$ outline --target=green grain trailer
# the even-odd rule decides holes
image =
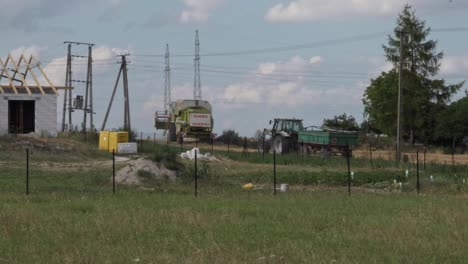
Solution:
[[[323,156],[327,156],[331,154],[336,154],[340,153],[342,155],[346,154],[347,147],[351,147],[357,144],[358,137],[357,132],[347,131],[321,130],[303,130],[298,132],[298,144],[300,147],[304,147],[304,151],[308,153],[319,153]]]

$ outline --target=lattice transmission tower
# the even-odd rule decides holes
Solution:
[[[198,30],[196,30],[195,43],[195,48],[194,69],[194,100],[201,100],[202,98],[201,84],[200,75],[200,53],[199,55],[200,49],[200,44],[199,39]]]
[[[169,46],[170,45],[166,44],[165,64],[164,75],[165,86],[164,95],[164,110],[166,114],[170,111],[171,97],[171,79],[170,70],[171,72],[170,65],[170,61]]]

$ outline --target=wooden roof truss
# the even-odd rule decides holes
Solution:
[[[60,87],[54,86],[46,74],[41,65],[40,62],[31,55],[28,59],[22,54],[17,63],[10,53],[4,62],[0,57],[0,81],[5,77],[8,83],[7,85],[0,85],[0,93],[27,94],[31,96],[34,94],[53,94],[58,95],[57,89],[72,89],[72,87]],[[34,70],[36,68],[48,84],[47,86],[41,85],[39,79]],[[33,80],[35,85],[28,84],[27,79],[28,74],[30,74]]]

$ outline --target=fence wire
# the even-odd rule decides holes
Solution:
[[[324,158],[319,155],[311,155],[302,151],[285,154],[261,153],[245,144],[238,146],[211,141],[205,142],[192,141],[181,144],[171,143],[161,139],[147,137],[138,140],[139,155],[113,155],[108,152],[97,151],[94,144],[80,144],[79,147],[65,144],[54,146],[25,143],[14,148],[0,151],[0,191],[14,193],[54,193],[89,194],[112,193],[114,189],[113,180],[115,178],[115,191],[135,191],[173,193],[189,195],[237,195],[274,194],[278,195],[326,189],[344,192],[362,191],[366,192],[430,194],[468,193],[468,165],[445,162],[440,163],[426,157],[427,153],[421,151],[408,152],[404,162],[398,164],[382,155],[392,155],[391,151],[375,153],[370,148],[367,155],[350,157],[348,166],[346,156],[335,156]],[[194,148],[198,148],[196,164],[195,169]]]

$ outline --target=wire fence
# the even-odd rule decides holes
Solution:
[[[69,145],[65,142],[60,144],[34,143],[26,141],[16,143],[15,148],[0,150],[0,192],[35,194],[44,193],[75,193],[79,194],[116,193],[123,191],[138,191],[176,193],[198,196],[203,195],[252,195],[249,193],[268,193],[276,195],[321,189],[329,189],[351,194],[357,191],[371,192],[421,194],[425,195],[438,193],[453,194],[468,192],[468,167],[465,163],[449,162],[428,161],[428,154],[425,150],[406,153],[405,162],[399,163],[377,155],[370,149],[366,156],[362,153],[353,157],[350,151],[341,156],[335,156],[324,158],[319,155],[310,155],[302,150],[287,154],[268,152],[259,152],[245,144],[238,146],[212,140],[201,142],[197,140],[178,143],[171,143],[162,138],[141,136],[138,142],[138,154],[121,155],[97,150],[95,144],[85,144]]]

